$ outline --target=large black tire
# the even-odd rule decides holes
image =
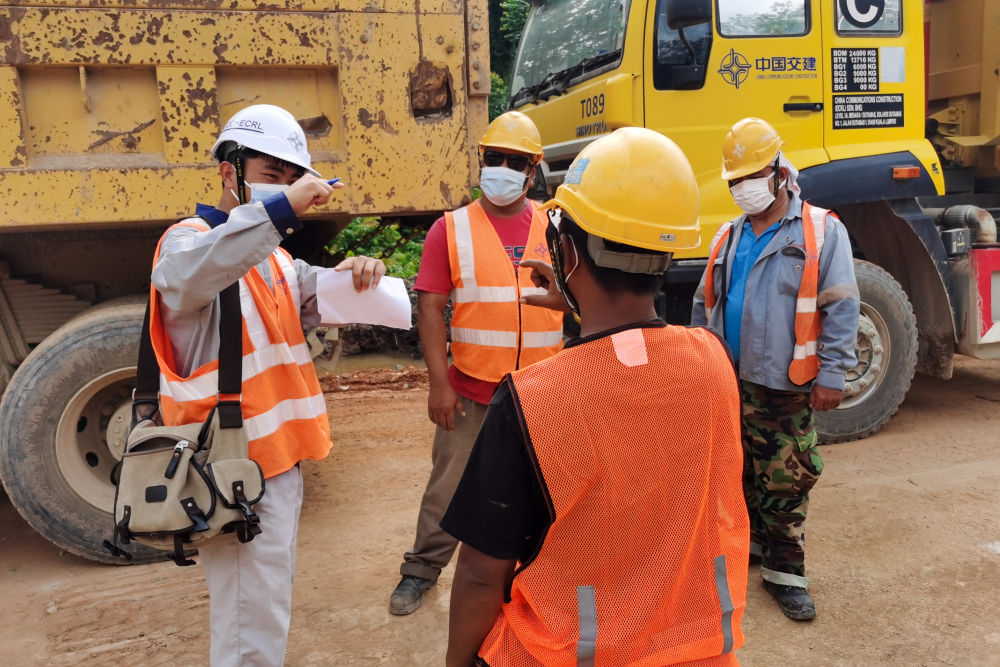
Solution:
[[[0,476],[13,504],[31,526],[58,547],[78,556],[106,563],[120,563],[101,544],[112,536],[114,489],[109,477],[121,454],[129,423],[130,404],[144,305],[127,300],[94,307],[67,322],[33,350],[14,374],[0,403]],[[165,553],[132,544],[128,546],[138,562],[163,559]]]
[[[866,261],[855,260],[854,266],[861,299],[861,310],[856,348],[859,364],[846,375],[847,384],[841,406],[834,410],[815,414],[820,443],[844,442],[863,438],[876,432],[897,412],[909,388],[915,371],[918,343],[916,320],[912,307],[904,291],[891,275],[879,267]]]

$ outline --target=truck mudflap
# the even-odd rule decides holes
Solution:
[[[958,350],[962,353],[979,358],[1000,358],[1000,246],[989,248],[973,248],[969,254],[969,268],[968,291],[964,300],[965,308],[962,334]]]

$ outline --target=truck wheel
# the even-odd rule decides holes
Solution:
[[[56,330],[30,353],[11,379],[0,405],[0,477],[14,506],[33,528],[60,548],[81,557],[107,563],[124,563],[105,550],[101,542],[112,537],[115,488],[109,476],[121,456],[130,423],[130,402],[145,304],[120,302],[88,309]],[[139,562],[162,559],[164,553],[131,543],[128,548]]]
[[[843,401],[837,409],[816,414],[816,425],[820,441],[824,443],[835,443],[863,438],[879,430],[898,410],[910,386],[915,370],[918,345],[916,319],[906,294],[890,274],[872,263],[855,259],[854,265],[861,301],[856,351],[858,362],[856,367],[846,375],[846,384]]]

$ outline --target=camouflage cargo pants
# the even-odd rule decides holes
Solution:
[[[818,450],[813,411],[808,403],[809,393],[774,390],[751,382],[741,381],[744,430],[744,489],[750,518],[751,540],[762,547],[762,576],[777,583],[803,586],[808,582],[794,580],[805,575],[804,556],[804,525],[808,504],[808,495],[822,471],[823,464]],[[782,577],[777,573],[796,575],[792,578]]]

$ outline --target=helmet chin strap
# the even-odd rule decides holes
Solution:
[[[579,266],[579,259],[578,252],[572,238],[569,239],[574,251],[575,264],[572,270],[564,276],[565,258],[562,249],[561,239],[562,235],[559,231],[561,219],[561,209],[556,208],[548,211],[549,225],[546,235],[553,270],[555,285],[572,311],[579,316],[579,310],[576,301],[568,287],[567,280]]]
[[[575,314],[579,317],[579,308],[576,300],[569,288],[568,283],[569,279],[579,266],[580,262],[578,251],[572,238],[567,236],[571,247],[573,248],[574,260],[574,267],[563,276],[558,272],[556,273],[557,285],[560,289],[567,303]],[[565,264],[561,262],[559,267],[564,270]]]
[[[233,164],[235,169],[237,184],[238,201],[240,205],[245,204],[247,199],[244,175],[244,162],[241,149],[243,147],[238,147],[236,156]]]

